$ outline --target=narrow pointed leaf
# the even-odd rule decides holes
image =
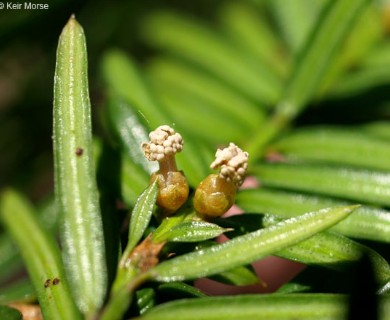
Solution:
[[[384,35],[383,25],[380,18],[381,13],[378,7],[374,5],[370,5],[365,8],[352,28],[339,55],[335,59],[334,63],[331,64],[322,82],[319,94],[321,96],[324,92],[328,93],[329,89],[334,89],[339,90],[338,87],[344,87],[344,83],[348,81],[348,75],[354,74],[354,72],[348,72],[358,65],[361,66],[365,65],[365,61],[377,47],[381,47],[378,43]],[[367,74],[366,89],[369,85],[371,80],[369,74]],[[361,89],[360,93],[364,91],[364,85]]]
[[[166,235],[169,234],[170,230],[174,228],[176,226],[182,223],[188,214],[189,213],[185,211],[178,214],[176,214],[170,217],[166,217],[161,223],[157,229],[153,232],[152,237],[153,242],[159,242],[159,238],[161,241],[165,241]]]
[[[158,191],[156,180],[139,196],[139,197],[131,215],[129,230],[129,238],[127,246],[124,255],[127,256],[134,248],[142,237],[150,221],[155,203]]]
[[[3,283],[7,283],[11,277],[18,273],[22,272],[23,266],[23,262],[18,249],[15,245],[8,233],[2,233],[0,236],[0,287],[1,287]],[[54,199],[50,198],[49,200],[43,202],[37,209],[37,218],[40,224],[51,234],[55,234],[58,227],[58,215],[54,203]]]
[[[61,226],[60,235],[63,247],[63,255],[66,269],[71,285],[72,292],[79,307],[85,314],[93,314],[102,304],[105,296],[107,283],[106,274],[105,250],[101,215],[94,166],[92,144],[91,119],[91,108],[89,99],[87,61],[86,42],[83,30],[76,19],[72,16],[63,30],[58,43],[54,90],[54,133],[55,187],[56,199],[61,218]]]
[[[113,97],[123,98],[129,105],[135,108],[145,119],[149,126],[149,129],[153,129],[162,124],[169,124],[169,119],[167,113],[161,108],[157,108],[155,104],[158,104],[150,93],[145,84],[145,79],[134,61],[133,61],[123,53],[117,50],[108,51],[103,58],[102,71],[110,91],[113,95]]]
[[[158,166],[155,162],[151,162],[146,159],[142,150],[141,145],[144,142],[148,141],[148,129],[143,125],[139,119],[139,117],[129,105],[124,101],[118,98],[116,99],[112,98],[108,105],[108,111],[109,119],[111,123],[111,127],[123,150],[132,160],[132,161],[138,165],[144,170],[149,173],[156,171]]]
[[[70,288],[63,267],[58,246],[56,244],[56,240],[45,231],[35,217],[34,210],[24,198],[13,190],[6,190],[1,197],[0,212],[0,217],[4,225],[18,246],[21,253],[34,286],[44,317],[50,319],[82,319],[70,293]],[[52,282],[56,279],[56,285]]]
[[[178,301],[166,303],[156,307],[141,317],[140,320],[163,320],[167,319],[200,320],[209,320],[230,319],[234,320],[255,319],[273,319],[277,320],[290,319],[320,319],[333,320],[344,319],[348,311],[348,307],[347,296],[332,294],[304,294],[274,295],[269,294],[265,295],[248,295],[221,297],[211,297],[195,299],[186,299]],[[381,319],[385,319],[390,305],[389,299],[384,299],[382,303],[386,311]]]
[[[258,188],[260,189],[243,190],[237,194],[236,203],[247,212],[262,213],[268,213],[287,218],[299,215],[307,212],[321,209],[326,207],[347,205],[347,202],[329,198],[297,193],[280,191],[266,188]],[[361,239],[366,239],[385,242],[390,242],[390,212],[383,209],[379,209],[367,206],[361,206],[354,211],[354,213],[330,229],[346,236]],[[228,227],[225,223],[223,226]]]
[[[330,1],[323,9],[320,15],[320,21],[311,32],[310,36],[305,38],[305,46],[300,54],[291,78],[288,82],[282,101],[284,108],[291,110],[294,109],[295,113],[299,112],[313,95],[324,76],[330,63],[340,49],[343,42],[357,19],[370,2],[367,0],[360,0],[352,1],[346,0],[336,1],[337,2]]]
[[[262,283],[251,264],[243,266],[238,266],[208,277],[209,278],[215,281],[231,285],[242,286],[258,284]],[[232,227],[239,229],[230,231],[229,232],[229,238],[233,232],[237,234],[234,236],[245,234],[259,229],[262,224],[257,224],[252,222],[252,226],[251,231],[246,232],[240,229],[240,223],[233,223],[230,221],[225,225],[232,229]],[[197,245],[198,250],[203,250],[203,249],[218,245],[218,242],[214,241],[204,241]],[[221,221],[225,222],[234,218],[242,217],[247,215],[236,215],[228,218],[222,218],[218,219],[217,218],[219,225]],[[261,215],[252,215],[255,221]]]
[[[270,105],[278,99],[281,88],[281,80],[269,71],[269,67],[265,64],[261,65],[250,59],[250,57],[235,50],[233,46],[220,35],[201,23],[194,21],[188,17],[184,17],[167,12],[160,12],[148,17],[143,27],[145,37],[147,41],[153,45],[164,49],[199,65],[206,70],[216,75],[238,91],[253,99]]]
[[[269,228],[256,231],[221,244],[177,257],[161,263],[157,266],[149,271],[149,276],[153,279],[160,281],[168,281],[190,279],[216,274],[234,267],[247,264],[283,249],[307,238],[333,225],[349,215],[357,206],[350,206],[344,207],[331,208],[305,214],[299,217],[290,219]]]
[[[320,233],[307,240],[302,242],[297,245],[284,249],[276,253],[277,256],[306,264],[320,265],[333,269],[342,269],[351,264],[357,263],[365,253],[370,257],[375,273],[379,285],[384,285],[390,281],[390,269],[389,265],[384,258],[374,251],[338,234],[333,234],[324,232],[326,233]]]
[[[341,235],[329,231],[325,231],[317,234],[306,240],[277,252],[276,255],[288,259],[308,264],[321,265],[330,268],[341,270],[352,263],[357,263],[365,254],[369,257],[372,263],[379,284],[382,285],[390,281],[390,266],[383,257],[373,250],[350,239]],[[268,226],[281,220],[278,218],[267,216],[263,225]]]
[[[293,161],[319,161],[327,163],[332,163],[350,165],[381,170],[390,170],[390,163],[386,160],[390,158],[390,143],[380,139],[376,139],[369,135],[353,129],[345,129],[333,127],[321,127],[319,128],[308,128],[296,131],[275,143],[271,148],[285,155]]]
[[[384,172],[363,170],[341,167],[332,167],[317,165],[296,165],[280,164],[274,165],[266,164],[262,164],[253,169],[255,173],[265,186],[279,187],[293,190],[297,190],[339,197],[373,204],[390,205],[390,200],[389,196],[390,190],[390,173]]]
[[[220,235],[229,230],[212,223],[201,221],[185,221],[181,223],[174,226],[168,230],[164,233],[157,236],[153,238],[153,241],[158,242],[168,241],[175,242],[197,242],[206,240],[214,238]]]
[[[294,245],[277,252],[275,255],[291,260],[307,264],[318,265],[332,269],[339,270],[343,270],[354,263],[358,262],[363,255],[367,255],[372,261],[378,282],[382,285],[387,283],[390,279],[390,267],[386,260],[373,250],[350,239],[337,233],[329,231],[324,231]],[[265,215],[259,214],[242,214],[244,215],[230,217],[226,219],[221,219],[222,226],[234,226],[238,223],[243,223],[243,229],[238,227],[236,233],[240,235],[250,232],[245,226],[249,221],[253,221],[251,228],[262,228],[267,227],[282,221],[282,217],[269,214]],[[354,213],[330,229],[335,230],[339,224],[343,224],[345,220],[353,218],[361,208],[357,208]]]
[[[299,52],[299,51],[307,38],[318,19],[322,9],[326,1],[314,1],[300,0],[292,2],[287,2],[280,0],[268,1],[267,4],[281,32],[284,39],[293,53]],[[302,16],[308,17],[302,20]]]
[[[320,14],[318,22],[312,30],[309,36],[305,38],[305,43],[297,58],[291,75],[276,107],[275,112],[268,123],[257,132],[256,136],[248,142],[248,146],[245,148],[251,155],[252,162],[263,156],[264,148],[281,130],[305,108],[312,97],[317,93],[322,82],[327,74],[328,69],[357,19],[371,1],[367,0],[358,0],[354,1],[346,0],[329,1]]]

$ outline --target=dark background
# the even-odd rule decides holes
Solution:
[[[49,10],[0,10],[0,189],[6,186],[13,186],[27,193],[32,200],[39,200],[52,190],[52,143],[51,139],[52,119],[53,81],[55,63],[55,55],[58,38],[65,23],[73,12],[85,31],[88,47],[90,86],[91,98],[94,112],[98,112],[102,104],[103,96],[98,63],[104,50],[117,46],[142,62],[144,58],[154,53],[140,41],[138,23],[146,12],[164,7],[200,16],[211,21],[216,8],[221,1],[181,1],[177,0],[163,1],[123,1],[119,0],[109,1],[79,1],[49,0],[34,3],[49,3]],[[99,135],[99,124],[95,123],[94,130]]]

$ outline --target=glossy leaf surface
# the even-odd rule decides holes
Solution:
[[[139,119],[140,115],[135,113],[133,109],[124,101],[118,98],[116,99],[112,98],[108,105],[108,113],[112,129],[126,155],[136,164],[143,168],[146,172],[151,173],[158,170],[157,163],[148,161],[145,157],[142,149],[141,144],[149,140],[148,134],[148,130]]]
[[[290,219],[269,228],[256,231],[233,239],[227,242],[191,253],[183,255],[161,263],[149,271],[149,276],[153,279],[160,281],[168,281],[190,279],[215,274],[237,266],[244,265],[283,249],[307,238],[318,232],[323,230],[333,225],[347,216],[357,207],[355,206],[350,206],[325,209],[317,212],[308,213],[298,217]]]
[[[225,229],[215,224],[203,221],[185,221],[176,225],[171,228],[163,233],[156,235],[153,239],[153,241],[158,242],[166,241],[177,242],[197,242],[206,240],[214,238],[220,235],[229,230],[230,229]]]
[[[129,233],[129,239],[124,256],[125,255],[131,252],[142,237],[150,221],[155,203],[158,191],[156,180],[140,195],[133,210],[131,214],[130,220]]]
[[[277,256],[307,264],[319,265],[335,269],[341,270],[351,264],[356,263],[365,255],[369,257],[373,266],[379,284],[383,285],[389,282],[390,278],[390,267],[386,260],[375,251],[348,238],[329,231],[325,231],[315,235],[310,238],[290,247],[284,249],[276,253]],[[265,226],[272,224],[281,219],[272,217],[265,218]]]
[[[332,206],[348,205],[347,202],[325,197],[316,196],[294,192],[288,192],[266,188],[258,188],[260,189],[244,190],[240,191],[237,195],[236,201],[239,206],[248,212],[259,213],[270,213],[282,217],[287,218],[311,211]],[[380,209],[368,206],[361,206],[354,211],[354,213],[333,227],[332,230],[347,236],[355,238],[386,242],[390,242],[390,213],[388,210]]]

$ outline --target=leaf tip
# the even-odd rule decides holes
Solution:
[[[66,29],[75,29],[82,28],[78,21],[77,22],[76,15],[73,13],[72,13],[65,26],[63,30],[63,34]]]
[[[359,204],[354,204],[356,205],[351,205],[347,207],[351,212],[361,207],[363,205]]]
[[[73,13],[72,13],[69,18],[67,22],[66,26],[70,26],[73,27],[78,24],[78,22],[76,18],[76,15]]]

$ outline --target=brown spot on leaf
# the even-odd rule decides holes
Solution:
[[[51,285],[51,279],[47,279],[44,284],[44,287],[47,288]]]
[[[60,283],[60,279],[58,278],[54,278],[52,283],[54,284],[52,285],[58,285]]]
[[[79,147],[78,147],[75,152],[75,153],[77,156],[81,156],[83,154],[84,150],[83,148]]]

